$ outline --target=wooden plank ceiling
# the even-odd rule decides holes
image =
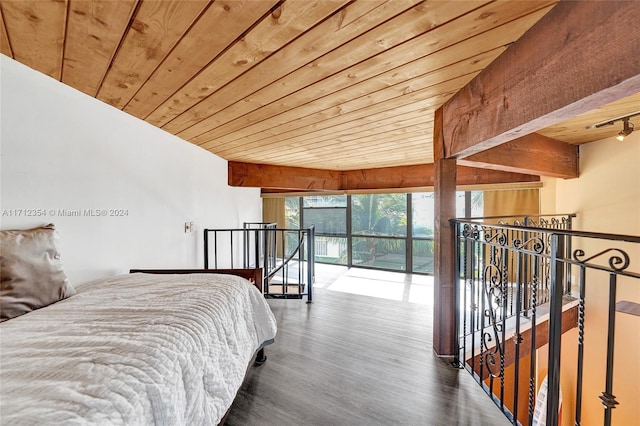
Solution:
[[[83,92],[232,161],[344,171],[433,163],[433,112],[489,64],[552,8],[556,1],[283,0],[117,0],[1,0],[0,52]],[[639,94],[539,132],[546,136],[577,144],[617,134],[619,128],[586,129],[588,125],[639,110]]]

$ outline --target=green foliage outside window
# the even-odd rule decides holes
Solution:
[[[407,209],[406,194],[373,194],[369,195],[355,195],[351,197],[352,203],[352,233],[358,235],[406,236],[407,228]]]

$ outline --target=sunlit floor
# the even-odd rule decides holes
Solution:
[[[266,348],[268,360],[264,365],[251,369],[236,399],[225,424],[229,426],[325,426],[438,426],[461,425],[469,426],[506,425],[509,421],[466,371],[454,367],[434,354],[432,340],[433,300],[433,278],[426,276],[322,264],[316,264],[313,303],[294,299],[267,299],[278,323],[278,333],[274,343]]]
[[[340,266],[316,263],[316,280],[313,288],[323,288],[327,290],[406,302],[427,305],[433,305],[433,276],[419,275],[359,268],[349,268]]]

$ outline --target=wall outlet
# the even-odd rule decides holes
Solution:
[[[194,223],[192,222],[185,222],[184,227],[184,232],[186,233],[190,233],[194,231]]]

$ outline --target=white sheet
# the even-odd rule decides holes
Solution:
[[[231,404],[240,386],[252,355],[263,343],[275,338],[276,320],[261,294],[244,280],[235,276],[203,274],[175,275],[130,274],[85,284],[76,288],[76,295],[50,306],[0,324],[0,423],[8,425],[29,424],[103,424],[216,425]]]

